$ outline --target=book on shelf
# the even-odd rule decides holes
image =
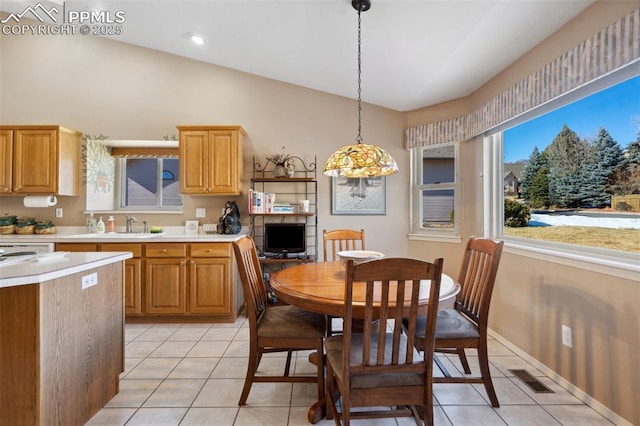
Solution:
[[[272,213],[274,204],[275,204],[276,194],[271,192],[266,192],[258,191],[250,189],[248,193],[248,210],[250,214],[268,213]]]
[[[292,204],[288,203],[284,202],[286,203],[274,203],[272,208],[272,212],[275,213],[294,213],[294,207]]]

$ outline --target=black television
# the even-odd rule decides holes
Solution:
[[[289,254],[298,254],[306,252],[306,227],[304,223],[266,223],[264,227],[264,254],[268,256],[273,255],[280,257],[285,257]]]

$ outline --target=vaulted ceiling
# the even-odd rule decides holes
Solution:
[[[362,13],[362,101],[401,111],[412,110],[469,95],[590,5],[593,0],[372,0],[371,10]],[[350,0],[73,0],[64,2],[64,10],[95,10],[124,11],[122,34],[110,37],[118,41],[174,54],[285,82],[351,98],[357,98],[357,12],[352,8]],[[28,2],[1,0],[0,10],[13,13],[23,10]],[[189,39],[194,34],[202,36],[206,42],[200,47]],[[43,0],[42,4],[54,4]]]

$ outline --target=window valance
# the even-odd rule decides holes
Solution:
[[[639,60],[640,56],[640,7],[627,15],[537,71],[507,90],[464,116],[408,128],[406,132],[406,149],[437,144],[467,140],[519,115],[598,78]]]
[[[157,148],[135,147],[111,147],[111,156],[115,158],[172,158],[179,157],[179,148]]]

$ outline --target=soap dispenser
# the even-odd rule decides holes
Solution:
[[[105,224],[102,218],[103,217],[100,217],[97,223],[96,228],[96,232],[99,233],[105,233]]]
[[[111,233],[115,233],[115,220],[113,216],[111,215],[108,220],[107,225],[107,232]]]
[[[95,233],[96,231],[96,220],[94,216],[94,212],[92,211],[91,210],[89,218],[87,220],[87,232],[90,233]]]

